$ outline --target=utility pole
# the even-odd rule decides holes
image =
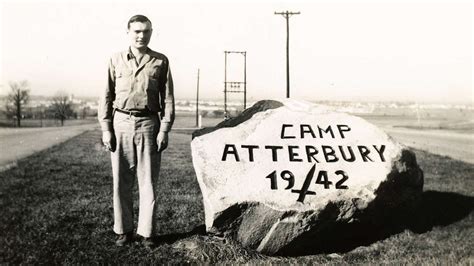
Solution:
[[[199,82],[200,74],[200,70],[198,67],[197,80],[197,86],[196,103],[196,127],[198,128],[200,127],[199,118]]]
[[[286,20],[287,31],[286,48],[286,67],[287,81],[286,79],[287,87],[287,93],[286,97],[289,98],[290,98],[290,79],[289,74],[290,76],[289,67],[289,17],[291,17],[293,15],[298,15],[301,13],[299,12],[294,12],[287,11],[283,12],[274,12],[275,15],[282,15]]]
[[[230,93],[243,93],[244,95],[244,109],[246,109],[247,84],[246,65],[246,51],[224,51],[225,57],[224,80],[224,115],[226,119],[230,116],[227,111],[227,94]],[[243,56],[244,57],[243,76],[243,81],[228,81],[227,78],[227,56],[231,54],[239,54]],[[241,86],[243,86],[243,90],[242,91]]]

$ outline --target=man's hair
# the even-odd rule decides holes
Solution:
[[[139,22],[146,23],[146,22],[150,23],[151,26],[152,24],[151,22],[146,16],[142,15],[135,15],[131,17],[128,22],[127,27],[129,30],[130,28],[130,24],[134,22]]]

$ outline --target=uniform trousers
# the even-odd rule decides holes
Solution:
[[[114,133],[117,141],[116,150],[111,155],[113,178],[114,231],[115,233],[120,234],[132,232],[134,227],[133,224],[134,219],[133,208],[133,189],[136,178],[138,182],[139,200],[139,208],[137,234],[146,237],[151,237],[154,231],[155,203],[155,186],[159,173],[161,159],[161,155],[157,150],[156,138],[159,131],[160,125],[159,119],[157,115],[153,115],[146,117],[137,117],[119,112],[115,112],[113,120]]]

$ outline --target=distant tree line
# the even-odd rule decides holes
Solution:
[[[5,114],[6,118],[15,122],[15,126],[21,127],[21,121],[24,119],[36,119],[41,120],[41,126],[43,119],[58,119],[63,127],[64,121],[68,119],[73,119],[84,118],[90,116],[95,116],[96,112],[87,107],[79,109],[74,105],[65,92],[61,91],[56,94],[51,100],[51,104],[47,106],[43,105],[31,107],[27,105],[30,99],[30,90],[28,81],[24,80],[22,81],[9,83],[10,91],[6,99]]]

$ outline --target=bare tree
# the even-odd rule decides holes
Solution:
[[[55,117],[61,121],[61,126],[65,125],[64,124],[64,121],[73,115],[72,103],[69,99],[69,96],[64,92],[58,92],[56,96],[53,98],[53,102],[50,108],[51,108],[53,112]]]
[[[17,123],[16,123],[18,127],[21,127],[22,112],[23,107],[28,103],[30,92],[29,88],[29,84],[27,80],[17,82],[10,82],[9,85],[11,90],[7,97],[7,104],[6,106],[7,116],[15,119]]]

